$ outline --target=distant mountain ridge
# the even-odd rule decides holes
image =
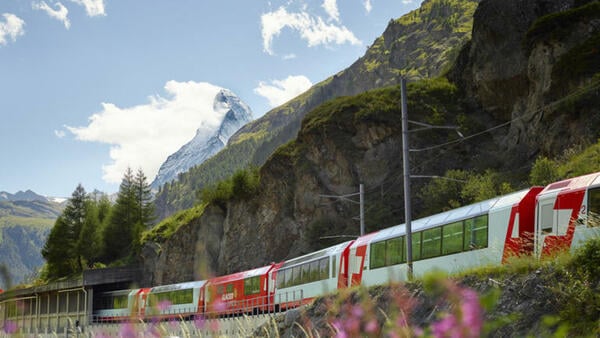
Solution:
[[[4,191],[0,192],[0,264],[8,269],[12,285],[21,283],[31,276],[35,275],[44,262],[41,250],[56,219],[62,211],[64,203],[57,202],[53,199],[42,196],[30,190],[11,194]],[[7,281],[0,280],[0,288],[8,288]]]
[[[42,196],[28,189],[24,192],[19,190],[17,193],[13,194],[3,191],[0,192],[0,201],[35,201],[33,200],[42,201],[50,201],[47,197]]]
[[[185,172],[194,166],[199,165],[225,147],[226,144],[230,137],[241,127],[252,120],[252,112],[249,106],[242,101],[233,93],[226,89],[222,89],[215,96],[212,109],[215,113],[223,114],[223,118],[218,129],[215,130],[213,134],[206,134],[204,130],[198,129],[194,138],[186,144],[182,146],[179,150],[168,157],[166,161],[162,164],[156,177],[150,186],[154,189],[157,189],[164,184],[173,180],[181,173]]]

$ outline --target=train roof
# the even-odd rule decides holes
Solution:
[[[500,209],[510,207],[519,202],[528,194],[531,188],[509,194],[497,197],[444,212],[415,220],[411,221],[411,231],[415,232],[445,224],[451,223],[475,217],[486,214],[491,210]],[[375,242],[404,235],[406,232],[406,224],[401,224],[380,230],[376,233],[368,234],[357,239],[353,246],[359,246],[368,242]]]
[[[307,262],[331,256],[336,255],[340,252],[344,251],[353,241],[347,241],[318,251],[301,256],[290,259],[285,261],[281,267],[282,268],[288,267]]]
[[[211,284],[218,284],[241,280],[251,277],[266,275],[270,270],[278,265],[274,263],[263,267],[257,268],[250,270],[239,272],[227,275],[216,277],[207,281]]]
[[[555,194],[559,192],[579,190],[594,186],[600,186],[600,172],[590,174],[581,176],[567,179],[547,185],[538,196],[541,196],[549,194]]]
[[[201,280],[203,281],[193,281],[181,283],[165,285],[153,287],[150,289],[150,293],[156,293],[172,291],[186,289],[198,288],[202,288],[207,282],[206,280]]]

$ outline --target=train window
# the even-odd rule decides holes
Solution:
[[[127,295],[122,295],[120,296],[114,296],[112,300],[113,300],[112,304],[112,308],[115,309],[124,309],[128,307],[128,299]]]
[[[278,289],[281,288],[285,287],[285,270],[279,270],[276,275],[276,286]]]
[[[318,281],[320,278],[320,262],[324,260],[319,260],[321,261],[314,261],[310,263],[311,265],[310,269],[311,273],[311,277],[310,278],[311,282],[314,281]]]
[[[443,226],[442,255],[449,254],[460,252],[463,250],[463,221],[449,224]]]
[[[403,262],[403,250],[404,246],[403,243],[404,237],[399,237],[395,238],[389,239],[386,242],[386,257],[385,262],[386,266],[399,264]]]
[[[260,281],[260,276],[253,276],[255,277],[246,278],[244,281],[244,294],[247,295],[252,295],[260,293],[261,289],[260,290],[260,285],[261,279]]]
[[[325,259],[321,259],[319,264],[320,266],[320,279],[327,279],[329,276],[329,259],[327,258],[323,258]]]
[[[336,276],[337,271],[336,264],[336,256],[332,256],[331,261],[331,265],[332,267],[331,272],[332,278],[335,278]]]
[[[441,252],[441,227],[437,227],[430,229],[424,230],[422,233],[422,259],[429,258],[439,256]]]
[[[220,295],[224,293],[224,286],[222,285],[218,285],[217,288],[217,294]]]
[[[381,242],[372,243],[371,245],[370,254],[370,268],[372,269],[379,268],[385,266],[385,254],[386,246],[385,241],[381,241]]]
[[[412,234],[412,260],[415,261],[421,259],[421,241],[422,237],[421,232],[417,232]]]
[[[301,265],[302,275],[301,282],[304,283],[302,284],[311,282],[311,278],[310,263],[305,263]]]
[[[285,281],[284,286],[286,287],[288,287],[292,286],[293,282],[293,272],[291,268],[289,268],[284,270],[285,272]]]
[[[464,250],[466,251],[475,249],[484,248],[488,246],[488,219],[487,215],[485,215],[470,219],[465,221],[465,233]]]
[[[587,227],[600,227],[600,188],[589,189],[588,196],[588,216]]]
[[[232,284],[228,284],[226,287],[226,293],[228,293],[228,294],[233,292],[234,288],[234,285]]]
[[[300,266],[296,266],[294,267],[293,268],[293,280],[292,284],[294,285],[298,285],[301,284],[301,268]]]

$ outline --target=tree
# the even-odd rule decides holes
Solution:
[[[133,216],[136,214],[136,196],[134,188],[134,178],[131,169],[127,168],[119,188],[116,202],[112,209],[108,223],[103,234],[103,242],[105,249],[106,258],[108,262],[113,261],[117,259],[126,257],[131,252],[132,236],[132,229],[137,219]]]
[[[73,255],[75,243],[71,237],[70,228],[62,214],[57,219],[41,252],[47,263],[47,279],[54,279],[74,273],[74,264]]]
[[[560,179],[560,176],[558,172],[558,165],[553,161],[545,157],[538,157],[533,165],[530,175],[529,180],[531,185],[536,185],[545,186]]]
[[[148,228],[155,219],[155,206],[153,202],[153,198],[150,186],[147,181],[147,179],[141,168],[138,170],[134,179],[134,186],[137,205],[136,204],[137,212],[137,222],[134,224],[132,236],[133,242],[133,252],[138,254],[141,249],[141,240],[142,232]]]
[[[138,253],[141,248],[141,234],[154,221],[154,206],[151,191],[145,175],[140,168],[134,177],[131,168],[127,168],[120,186],[116,202],[110,214],[108,223],[103,234],[103,242],[105,247],[106,259],[110,261],[127,257],[132,255]]]

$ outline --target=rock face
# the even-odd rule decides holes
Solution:
[[[402,72],[412,80],[436,76],[449,68],[460,49],[470,38],[473,13],[479,0],[446,1],[442,0],[425,0],[418,10],[413,11],[399,19],[391,20],[382,36],[375,40],[366,53],[348,68],[317,84],[298,97],[279,107],[273,109],[257,120],[245,125],[231,137],[225,149],[202,165],[184,174],[182,181],[195,183],[173,187],[157,195],[157,213],[163,218],[179,210],[190,208],[195,201],[194,192],[205,185],[215,183],[206,180],[205,177],[220,180],[229,177],[237,170],[251,165],[262,166],[277,147],[293,139],[299,131],[303,117],[313,109],[329,100],[339,97],[359,94],[365,91],[398,84]],[[223,167],[224,162],[229,164]]]
[[[450,84],[435,80],[416,82],[409,86],[409,110],[413,117],[426,121],[434,119],[441,124],[466,118],[466,125],[477,126],[476,131],[487,130],[477,141],[434,150],[413,158],[411,175],[440,173],[457,168],[482,170],[494,168],[514,173],[527,172],[537,154],[559,155],[570,147],[596,141],[600,135],[599,87],[600,59],[598,52],[600,3],[562,0],[528,1],[487,0],[480,3],[474,17],[472,41],[465,45],[448,75]],[[358,206],[322,196],[356,194],[359,183],[364,183],[367,193],[368,231],[403,222],[401,126],[398,88],[388,88],[348,98],[338,98],[313,109],[302,121],[296,140],[279,148],[260,169],[260,188],[250,199],[229,201],[226,205],[212,207],[185,226],[175,235],[162,243],[153,243],[154,255],[145,257],[148,278],[154,282],[166,283],[179,282],[190,276],[205,278],[204,267],[200,269],[197,262],[205,262],[207,270],[218,275],[235,272],[306,253],[329,244],[322,236],[332,234],[356,235],[358,231]],[[445,143],[438,134],[427,133],[411,140],[411,147]],[[419,208],[419,199],[412,206]]]
[[[598,109],[584,104],[575,112],[573,108],[580,102],[595,98],[597,100],[598,90],[593,88],[592,77],[598,70],[598,61],[590,61],[600,57],[596,46],[600,29],[600,15],[598,3],[575,7],[588,1],[559,0],[521,1],[483,1],[475,13],[472,40],[462,52],[450,76],[465,92],[475,109],[483,111],[490,123],[508,121],[509,131],[496,141],[506,146],[506,153],[500,156],[513,163],[521,163],[530,161],[539,154],[549,155],[565,149],[570,145],[596,141],[598,132]],[[578,68],[572,64],[581,59],[583,70],[568,73],[565,69]]]
[[[200,164],[223,148],[226,144],[229,138],[242,126],[252,120],[252,112],[250,108],[229,90],[223,89],[215,96],[213,107],[213,111],[224,116],[218,129],[212,134],[207,134],[205,130],[199,129],[193,139],[182,147],[175,153],[169,156],[167,160],[162,164],[156,177],[150,186],[155,189],[166,183],[176,179],[178,174],[185,172],[192,167]]]

